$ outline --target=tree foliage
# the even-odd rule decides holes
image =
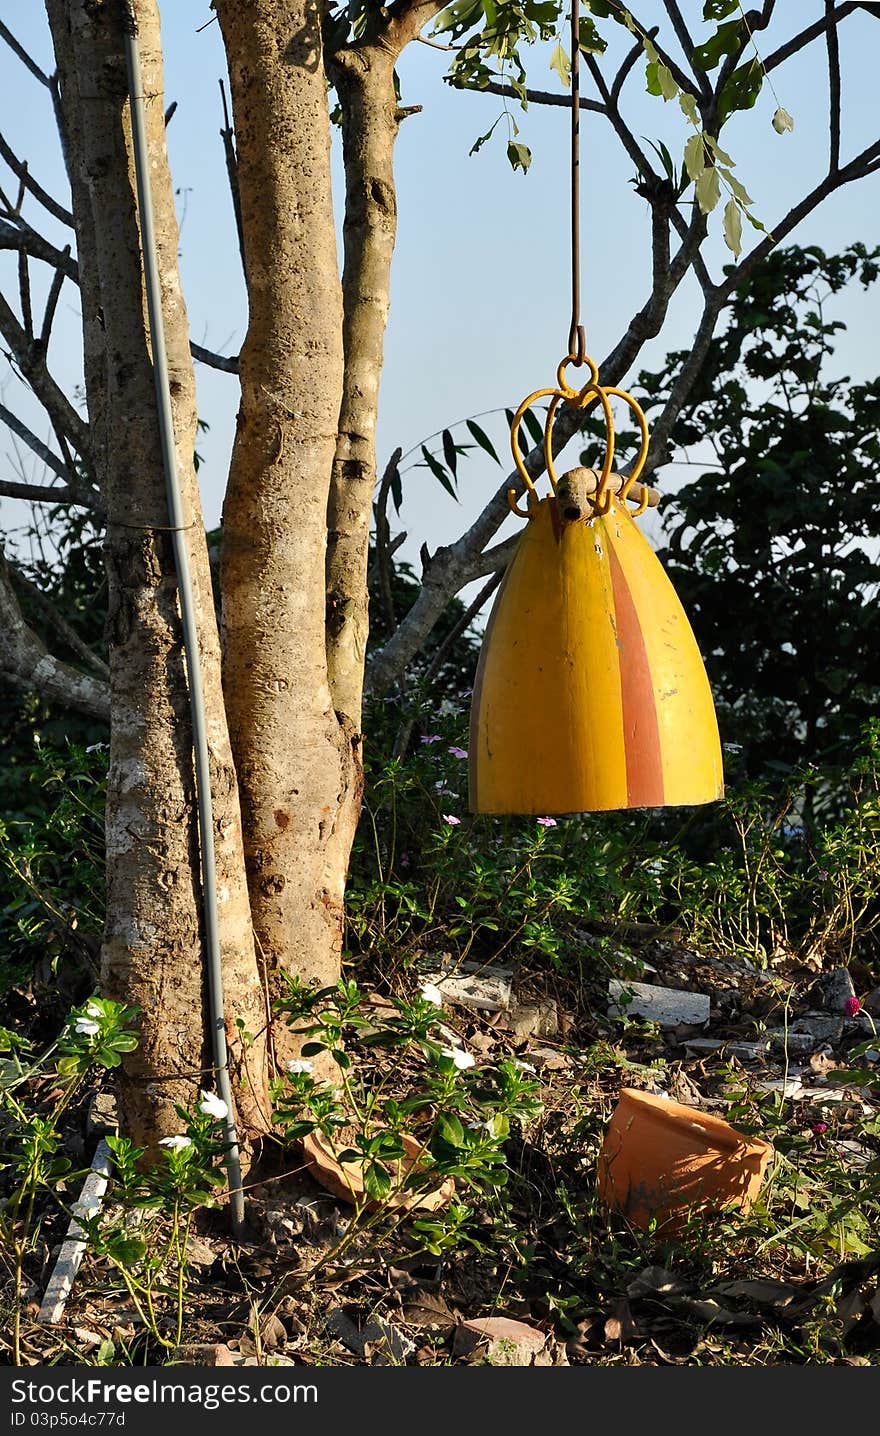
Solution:
[[[725,739],[743,744],[750,773],[795,766],[804,760],[846,762],[860,726],[877,711],[880,677],[874,618],[880,525],[874,477],[880,457],[880,379],[857,383],[835,371],[833,347],[844,323],[830,316],[831,300],[849,283],[868,289],[878,279],[880,250],[857,244],[831,257],[816,246],[775,251],[736,291],[726,329],[711,344],[704,368],[673,430],[673,442],[683,450],[710,445],[714,458],[663,506],[669,542],[660,554],[691,618],[720,708]],[[640,376],[655,405],[662,403],[687,356],[678,352],[660,374]]]

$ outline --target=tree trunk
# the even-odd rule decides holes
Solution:
[[[399,121],[394,82],[394,52],[372,46],[338,52],[329,68],[341,106],[346,189],[343,274],[345,377],[328,511],[327,600],[327,634],[329,673],[335,706],[360,729],[368,626],[367,565],[373,494],[376,482],[375,435],[385,327],[388,319],[391,264],[396,234],[396,197],[393,173],[393,152]]]
[[[241,403],[223,521],[221,573],[226,706],[241,789],[246,853],[254,925],[273,996],[283,990],[282,970],[324,983],[336,981],[340,970],[345,875],[360,800],[359,734],[349,718],[335,712],[328,680],[324,622],[327,504],[342,390],[342,305],[331,202],[329,125],[318,10],[300,0],[255,0],[248,5],[218,0],[217,9],[227,53],[235,121],[250,323],[240,359]],[[294,1055],[295,1046],[287,1033],[277,1033],[276,1057]]]
[[[122,1121],[129,1136],[151,1149],[159,1136],[180,1129],[174,1103],[191,1103],[199,1087],[212,1086],[211,1052],[206,1040],[201,891],[188,689],[161,455],[142,271],[123,41],[124,7],[120,0],[46,0],[60,77],[66,147],[76,221],[91,440],[106,508],[105,557],[109,580],[108,628],[111,696],[111,739],[106,828],[108,892],[102,975],[105,994],[139,1006],[140,1045],[125,1064],[121,1084]],[[228,1038],[239,1073],[239,1119],[251,1131],[267,1127],[265,1058],[266,1012],[251,932],[235,777],[221,693],[219,648],[206,543],[193,461],[196,424],[195,388],[177,259],[178,233],[165,146],[159,24],[155,0],[136,0],[135,11],[143,62],[154,204],[180,482],[191,523],[188,539],[199,620],[213,790]],[[243,1052],[238,1020],[255,1039]]]

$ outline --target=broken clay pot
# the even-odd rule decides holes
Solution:
[[[337,1159],[333,1143],[317,1129],[302,1139],[302,1145],[307,1167],[312,1177],[334,1195],[352,1204],[363,1204],[368,1211],[383,1207],[407,1210],[434,1211],[447,1203],[454,1194],[455,1186],[454,1179],[448,1176],[435,1188],[425,1191],[404,1188],[397,1190],[403,1180],[417,1165],[424,1146],[416,1138],[403,1133],[402,1140],[407,1156],[397,1162],[384,1162],[391,1172],[393,1187],[392,1193],[381,1201],[365,1197],[362,1161],[340,1163]]]
[[[635,1225],[646,1228],[653,1217],[670,1231],[681,1225],[689,1209],[734,1207],[745,1213],[756,1197],[774,1149],[767,1141],[740,1133],[721,1118],[643,1091],[623,1088],[607,1131],[598,1164],[598,1190],[603,1203],[624,1213]]]

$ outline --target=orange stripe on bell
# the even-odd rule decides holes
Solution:
[[[496,599],[484,639],[472,697],[470,749],[470,802],[473,811],[487,813],[554,814],[712,801],[722,794],[720,746],[710,690],[693,634],[666,574],[624,506],[612,503],[607,515],[569,520],[552,497],[532,504],[529,521]]]

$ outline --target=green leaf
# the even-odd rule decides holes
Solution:
[[[363,1183],[366,1194],[374,1200],[381,1200],[386,1197],[391,1188],[392,1182],[390,1173],[378,1162],[372,1162],[365,1165],[363,1169]]]
[[[660,160],[665,174],[670,183],[674,187],[676,183],[676,173],[674,164],[670,153],[667,146],[661,141],[656,143],[652,141],[648,141],[651,147]]]
[[[488,131],[476,139],[469,151],[469,157],[478,153],[489,140],[502,117],[500,113]]]
[[[780,134],[794,129],[794,122],[793,117],[782,107],[778,107],[772,118],[772,124],[775,131]]]
[[[705,0],[703,8],[703,21],[721,21],[738,9],[740,0]]]
[[[530,409],[525,411],[523,418],[523,422],[534,445],[539,446],[543,444],[544,436],[544,431],[542,425],[533,411]]]
[[[689,178],[696,181],[706,168],[705,150],[702,133],[691,136],[687,141],[684,150],[684,162]]]
[[[582,53],[593,54],[603,54],[607,48],[607,43],[601,35],[592,20],[586,16],[581,16],[579,23],[579,49]]]
[[[555,71],[564,87],[569,88],[571,83],[571,61],[568,53],[560,42],[557,42],[551,54],[549,65],[550,69]]]
[[[108,1255],[114,1260],[124,1265],[132,1265],[142,1261],[147,1252],[147,1245],[143,1240],[132,1237],[127,1237],[119,1235],[112,1238],[107,1247]]]
[[[659,97],[661,93],[658,75],[659,63],[656,61],[651,61],[646,66],[646,91],[651,95]]]
[[[718,204],[720,197],[720,178],[717,170],[712,166],[704,169],[696,180],[696,196],[699,207],[703,214],[710,214]]]
[[[725,168],[722,165],[721,172],[730,187],[734,195],[741,205],[747,206],[753,203],[752,199],[749,195],[744,185]]]
[[[742,215],[740,209],[735,200],[731,199],[724,208],[724,233],[725,243],[738,259],[742,249],[741,239],[742,231]]]
[[[392,500],[396,513],[399,515],[402,504],[402,482],[399,469],[396,465],[391,477],[390,487]]]
[[[719,117],[719,124],[723,125],[732,113],[745,110],[753,107],[761,90],[763,79],[763,69],[761,63],[757,58],[753,58],[733,72],[721,92],[718,103]]]
[[[529,147],[523,143],[512,140],[508,142],[507,153],[510,164],[514,170],[521,169],[525,174],[530,167],[532,156]]]
[[[692,94],[686,91],[680,91],[678,99],[681,110],[690,122],[696,126],[699,126],[699,120],[698,105],[696,97]]]
[[[500,465],[501,462],[496,452],[494,447],[488,437],[479,425],[473,420],[466,420],[468,430],[479,445],[486,452]]]
[[[707,144],[717,162],[723,165],[735,168],[735,161],[724,151],[719,146],[716,139],[711,134],[706,133],[704,137]]]
[[[458,1148],[464,1143],[464,1129],[459,1118],[452,1113],[445,1112],[438,1114],[436,1129],[436,1134],[441,1140],[454,1148]]]
[[[661,63],[657,67],[657,79],[660,91],[665,103],[675,98],[679,95],[679,87],[667,66]]]
[[[427,465],[440,484],[457,501],[457,496],[454,485],[441,464],[430,452],[425,445],[421,445],[421,451]]]
[[[457,478],[457,454],[454,442],[450,430],[446,429],[442,433],[441,440],[445,459],[448,467],[452,474],[453,478]]]
[[[719,26],[718,30],[705,42],[694,48],[694,61],[699,68],[708,71],[714,69],[725,55],[736,53],[740,49],[743,39],[748,34],[744,27],[744,22],[740,17]]]

